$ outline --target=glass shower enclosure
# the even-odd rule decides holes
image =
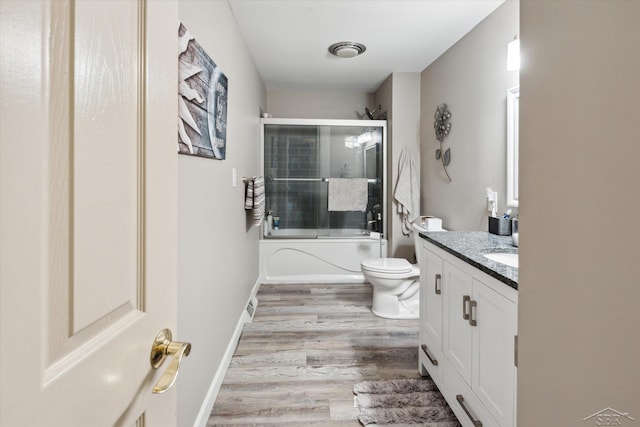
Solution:
[[[386,121],[366,120],[356,120],[261,119],[261,135],[262,173],[265,178],[266,210],[269,214],[263,228],[263,235],[266,239],[289,238],[326,238],[379,237],[385,235],[386,227],[384,218],[386,194]]]

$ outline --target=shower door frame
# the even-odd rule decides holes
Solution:
[[[382,232],[379,239],[385,239],[387,235],[387,221],[389,210],[388,206],[389,202],[387,195],[387,120],[355,120],[333,119],[306,119],[284,118],[260,118],[260,175],[264,177],[265,169],[265,125],[317,126],[352,127],[364,127],[369,126],[382,128],[382,191],[383,209]],[[259,238],[265,239],[263,229]],[[326,178],[317,178],[318,181],[324,181]]]

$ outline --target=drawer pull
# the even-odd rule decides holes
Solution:
[[[435,290],[435,294],[440,295],[441,293],[441,274],[436,274],[435,277],[435,285],[434,283]]]
[[[432,358],[432,357],[429,353],[426,344],[422,344],[421,347],[423,351],[433,366],[438,366],[438,363],[437,359]]]
[[[482,422],[479,420],[475,419],[464,403],[464,399],[462,395],[458,394],[457,396],[456,394],[456,399],[459,403],[460,405],[475,427],[482,427]]]
[[[467,302],[470,302],[471,299],[469,295],[463,295],[463,307],[462,312],[463,318],[464,320],[468,320],[470,319],[470,315],[467,311]]]
[[[475,307],[477,312],[477,303],[475,300],[471,300],[470,302],[469,317],[469,324],[472,326],[476,326],[477,324],[476,318],[475,320],[473,317],[474,309]]]

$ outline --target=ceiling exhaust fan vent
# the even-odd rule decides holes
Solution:
[[[328,51],[333,55],[342,58],[352,58],[361,54],[365,52],[366,46],[358,42],[346,41],[341,42],[335,43],[328,47]]]

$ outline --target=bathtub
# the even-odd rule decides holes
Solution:
[[[259,255],[259,264],[260,279],[262,283],[365,283],[360,267],[361,260],[367,258],[378,258],[387,256],[387,240],[379,238],[377,233],[367,237],[368,232],[362,233],[352,230],[331,230],[331,234],[311,238],[310,231],[315,234],[315,230],[306,230],[288,229],[284,230],[274,230],[269,238],[260,240]],[[310,238],[305,238],[305,233]]]

